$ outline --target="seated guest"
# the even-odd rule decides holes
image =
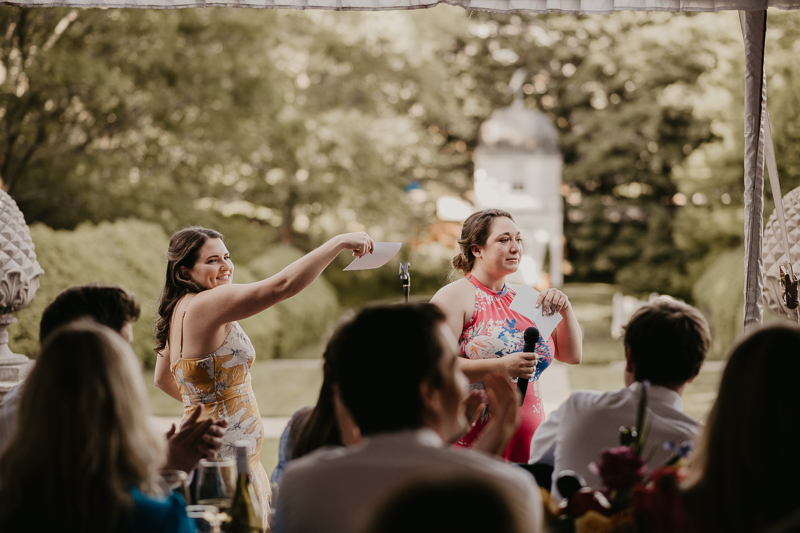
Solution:
[[[320,450],[288,464],[278,496],[273,530],[282,533],[354,533],[365,531],[372,513],[393,492],[421,474],[432,476],[473,475],[507,487],[513,499],[512,505],[524,512],[524,532],[541,531],[543,514],[541,498],[532,478],[521,470],[476,451],[450,448],[445,445],[462,435],[467,428],[463,399],[468,382],[456,362],[456,341],[444,325],[444,314],[432,304],[409,305],[366,308],[336,330],[327,348],[336,361],[333,394],[337,409],[350,415],[361,432],[362,442],[347,448]],[[513,394],[510,383],[498,377],[495,382],[502,383]],[[490,407],[495,400],[489,395]],[[495,416],[494,423],[503,416]]]
[[[283,472],[290,461],[304,456],[320,448],[327,446],[345,446],[353,444],[360,440],[360,433],[350,419],[343,427],[344,431],[340,430],[341,421],[337,424],[337,415],[333,397],[333,362],[328,349],[323,353],[323,379],[317,403],[313,408],[307,407],[296,412],[290,420],[281,437],[279,447],[279,462],[270,478],[273,483],[280,483]]]
[[[800,373],[800,329],[794,326],[779,325],[760,329],[747,336],[732,352],[722,377],[717,398],[711,410],[707,424],[691,462],[691,468],[684,497],[691,527],[674,530],[715,533],[778,532],[800,532],[800,503],[797,486],[800,475],[800,456],[797,451],[800,440],[800,395],[797,391],[797,377]]]
[[[461,475],[450,478],[421,478],[412,482],[391,497],[379,510],[368,533],[439,533],[451,531],[466,532],[519,533],[530,529],[524,522],[525,513],[511,505],[514,497],[506,492],[506,488],[479,477]]]
[[[118,286],[89,285],[74,287],[64,290],[45,308],[40,323],[40,343],[44,343],[49,334],[58,328],[78,319],[90,319],[115,331],[128,343],[133,342],[133,325],[140,315],[140,305],[135,295]],[[199,420],[199,409],[181,425],[181,429],[177,433],[173,425],[168,434],[168,460],[166,468],[183,470],[188,473],[194,469],[201,458],[214,456],[222,444],[221,438],[227,423],[215,423],[209,419]],[[0,451],[9,438],[16,418],[25,380],[9,390],[0,404]]]
[[[140,366],[129,345],[115,331],[90,321],[73,323],[52,333],[44,343],[37,363],[26,381],[19,407],[19,415],[26,423],[17,425],[0,460],[0,532],[96,531],[193,533],[194,527],[185,513],[183,499],[176,495],[165,498],[152,496],[157,492],[158,470],[164,463],[164,441],[152,433],[148,418],[147,398]]]
[[[664,443],[672,441],[679,444],[694,437],[698,427],[698,421],[682,412],[681,395],[685,385],[697,375],[709,349],[711,335],[703,315],[691,306],[669,299],[663,298],[643,306],[633,314],[626,328],[624,339],[626,363],[624,374],[626,388],[607,392],[575,391],[538,429],[531,443],[531,463],[553,465],[552,491],[556,499],[560,497],[554,483],[557,475],[564,470],[572,470],[581,475],[589,486],[602,487],[601,478],[589,470],[589,464],[599,460],[601,449],[619,446],[619,427],[635,425],[642,381],[650,381],[648,409],[649,420],[652,424],[642,457],[651,458],[647,466],[651,469],[663,463],[671,453],[663,448]]]

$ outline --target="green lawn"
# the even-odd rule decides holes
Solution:
[[[261,414],[265,417],[278,417],[289,416],[302,407],[316,404],[317,399],[322,380],[321,360],[299,359],[301,360],[276,360],[256,362],[251,369],[253,387]],[[152,371],[145,371],[144,378],[147,384],[152,413],[157,416],[182,416],[183,411],[181,403],[171,398],[155,386]]]

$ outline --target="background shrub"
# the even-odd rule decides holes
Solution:
[[[154,366],[155,358],[152,330],[156,312],[157,300],[164,278],[168,237],[158,224],[133,220],[121,220],[113,223],[105,222],[95,225],[88,223],[81,224],[73,231],[52,229],[42,224],[34,224],[31,228],[31,236],[36,248],[37,258],[45,273],[40,279],[40,288],[30,306],[16,314],[19,322],[9,327],[9,345],[13,351],[35,357],[39,347],[39,324],[43,310],[55,296],[68,287],[93,283],[119,285],[136,294],[140,300],[142,313],[134,328],[134,349],[138,357],[149,367]]]
[[[292,358],[301,347],[317,343],[327,336],[332,323],[339,317],[340,309],[337,299],[336,291],[328,281],[320,277],[301,293],[253,317],[242,321],[242,326],[250,337],[259,357]],[[273,275],[303,255],[300,250],[286,246],[274,246],[248,263],[248,275],[255,280],[263,279]],[[239,274],[238,269],[235,274],[237,282],[246,282]]]
[[[165,273],[165,253],[170,239],[160,225],[130,219],[97,224],[83,223],[74,230],[54,230],[42,224],[34,224],[31,228],[31,236],[36,247],[37,257],[45,273],[40,279],[40,288],[30,306],[16,314],[19,321],[9,327],[10,345],[12,350],[35,358],[39,348],[39,324],[43,310],[54,297],[68,287],[93,283],[119,285],[135,293],[140,299],[142,311],[141,317],[134,327],[134,351],[147,368],[152,368],[155,363],[153,327]],[[328,332],[330,325],[339,315],[336,293],[328,282],[320,278],[300,294],[242,322],[256,349],[258,358],[291,357],[302,347],[318,343]],[[249,283],[272,275],[303,255],[298,249],[277,245],[259,255],[248,264],[236,264],[235,279],[236,283]]]

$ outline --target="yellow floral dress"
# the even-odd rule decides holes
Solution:
[[[179,359],[170,366],[183,400],[185,419],[199,403],[203,406],[203,416],[215,419],[227,418],[229,424],[223,440],[220,456],[225,459],[235,459],[235,441],[248,441],[250,451],[249,464],[250,480],[260,507],[262,518],[265,524],[269,515],[270,503],[270,486],[268,477],[260,459],[263,436],[262,422],[255,396],[251,386],[250,368],[255,360],[255,350],[250,340],[238,323],[233,323],[229,333],[220,347],[207,356],[195,359]]]

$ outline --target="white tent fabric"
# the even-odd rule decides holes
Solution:
[[[486,11],[504,13],[531,13],[608,14],[622,10],[668,11],[672,12],[737,10],[750,11],[762,11],[770,7],[786,10],[800,8],[800,0],[3,0],[0,4],[32,7],[131,8],[171,9],[205,7],[227,7],[281,9],[310,9],[376,11],[381,10],[402,10],[431,8],[441,3],[458,6],[471,11]]]
[[[766,11],[739,12],[745,46],[745,120],[744,129],[745,143],[744,166],[745,265],[745,294],[744,325],[746,329],[761,323],[762,317],[763,265],[762,254],[765,129],[767,109],[766,77],[764,59],[766,28]]]

